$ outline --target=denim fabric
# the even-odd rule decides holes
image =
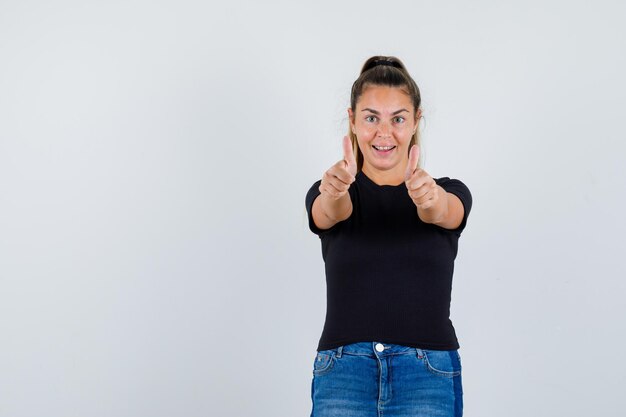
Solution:
[[[374,341],[349,344],[332,349],[316,352],[313,367],[313,377],[311,385],[312,410],[311,417],[401,417],[425,417],[438,416],[461,417],[463,408],[461,370],[461,361],[458,350],[426,350],[395,344]]]

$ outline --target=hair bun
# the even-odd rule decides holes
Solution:
[[[398,58],[391,56],[375,56],[368,59],[363,66],[361,73],[362,74],[367,71],[377,66],[391,66],[406,72],[406,69],[404,65]]]

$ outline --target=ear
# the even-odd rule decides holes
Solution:
[[[347,110],[348,113],[350,126],[350,130],[353,132],[355,131],[354,126],[354,114],[351,108],[349,106]]]
[[[415,116],[415,122],[416,126],[418,124],[422,114],[422,109],[418,109]]]

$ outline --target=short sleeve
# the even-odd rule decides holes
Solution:
[[[442,187],[445,191],[455,195],[459,198],[463,205],[464,209],[464,215],[461,224],[455,229],[450,229],[450,231],[455,233],[459,236],[466,226],[468,217],[472,207],[472,196],[467,186],[461,181],[457,179],[447,177],[443,177],[438,179],[435,179],[436,183]]]
[[[317,227],[314,222],[312,214],[312,207],[315,200],[321,193],[319,190],[319,187],[321,183],[321,179],[314,183],[306,194],[305,203],[306,208],[308,217],[309,229],[314,233],[320,236],[330,232],[338,228],[341,222],[334,225],[328,229],[321,229]]]

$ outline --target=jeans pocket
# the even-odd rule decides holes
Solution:
[[[450,378],[460,375],[462,370],[461,365],[460,356],[457,350],[423,350],[425,363],[428,370],[432,373],[438,376]]]
[[[313,375],[320,376],[330,372],[333,366],[335,361],[336,349],[330,349],[317,352],[315,358],[313,368]]]

